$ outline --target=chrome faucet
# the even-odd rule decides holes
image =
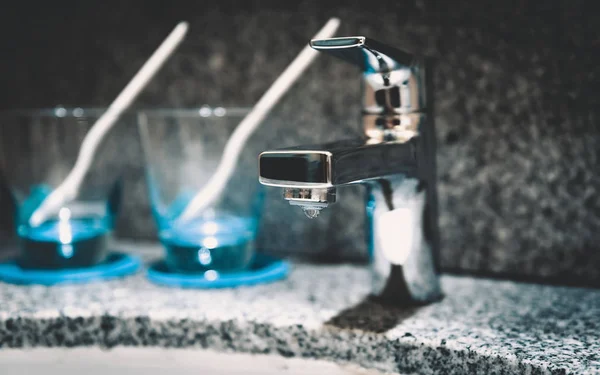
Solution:
[[[330,54],[360,67],[362,71],[363,102],[362,123],[365,134],[362,138],[317,145],[294,147],[262,152],[259,158],[259,181],[265,185],[284,188],[284,197],[291,205],[300,206],[308,217],[313,218],[336,200],[336,188],[343,185],[359,183],[367,187],[366,209],[368,222],[369,252],[373,273],[373,294],[386,303],[405,305],[424,304],[440,299],[442,294],[438,277],[438,256],[439,244],[433,104],[428,60],[364,37],[345,37],[310,41],[311,48]]]

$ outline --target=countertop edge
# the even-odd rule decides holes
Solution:
[[[401,338],[387,338],[385,334],[369,332],[358,329],[346,329],[325,325],[320,328],[308,328],[301,325],[277,325],[261,322],[212,321],[183,318],[179,319],[154,319],[144,315],[124,317],[105,314],[101,316],[63,316],[51,318],[24,317],[0,319],[0,342],[0,348],[72,347],[93,346],[109,349],[124,346],[179,348],[193,347],[224,352],[234,352],[258,354],[278,354],[284,357],[312,358],[359,365],[364,368],[395,372],[444,373],[489,373],[502,369],[502,373],[555,374],[571,374],[568,369],[549,362],[520,359],[516,356],[505,356],[492,352],[484,353],[464,347],[446,345],[445,339],[436,344],[408,334]]]

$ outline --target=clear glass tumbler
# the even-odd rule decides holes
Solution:
[[[198,273],[213,270],[219,272],[234,272],[246,269],[250,264],[255,250],[254,245],[262,208],[263,192],[257,180],[257,151],[247,147],[243,149],[233,174],[218,199],[191,219],[184,221],[177,220],[193,197],[201,190],[216,170],[230,135],[249,110],[245,108],[214,108],[204,107],[199,109],[139,111],[138,124],[146,161],[147,182],[153,214],[158,230],[158,237],[166,251],[165,264],[170,271],[180,273]]]
[[[75,163],[83,138],[104,109],[60,108],[19,111],[7,111],[0,113],[0,169],[14,201],[14,220],[20,247],[19,265],[24,268],[35,269],[56,269],[90,267],[105,260],[109,241],[120,202],[121,185],[119,175],[120,169],[119,150],[123,147],[121,139],[112,129],[104,138],[74,200],[64,203],[62,207],[50,214],[41,225],[31,226],[28,219],[50,193],[64,180]],[[126,115],[119,121],[125,121]]]

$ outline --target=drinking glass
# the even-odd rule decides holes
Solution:
[[[75,199],[67,202],[49,215],[42,224],[34,226],[30,225],[29,218],[49,194],[62,183],[75,163],[82,141],[90,128],[105,109],[59,107],[52,109],[9,111],[0,113],[0,169],[14,202],[14,224],[20,247],[20,254],[17,260],[20,267],[34,269],[55,269],[89,267],[104,261],[107,254],[109,241],[119,206],[121,193],[119,151],[123,146],[123,140],[111,130],[105,137],[96,151],[93,162],[86,174]],[[136,120],[126,114],[118,121]]]
[[[245,146],[234,171],[218,199],[189,220],[178,220],[190,201],[205,185],[216,170],[226,144],[233,131],[250,109],[244,108],[203,107],[198,109],[162,109],[138,111],[138,124],[146,162],[146,175],[152,211],[157,226],[159,239],[166,251],[165,264],[170,271],[181,273],[194,273],[212,270],[219,272],[234,272],[246,269],[251,263],[255,250],[255,243],[263,200],[263,191],[257,180],[257,150]]]

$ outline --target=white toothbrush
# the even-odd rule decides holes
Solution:
[[[30,226],[35,227],[43,223],[51,214],[55,213],[66,203],[76,198],[82,181],[93,160],[94,154],[103,137],[153,77],[162,65],[168,59],[183,40],[188,30],[188,22],[180,22],[146,62],[98,120],[94,124],[85,137],[80,148],[79,154],[74,166],[63,182],[54,190],[45,199],[33,213],[29,219]]]
[[[188,204],[183,212],[175,221],[179,223],[191,220],[200,212],[208,207],[218,199],[235,168],[239,156],[247,140],[274,106],[296,81],[317,56],[318,52],[307,45],[294,60],[263,95],[251,111],[240,123],[232,134],[226,145],[221,159],[216,171],[203,188],[193,198]],[[331,18],[319,32],[312,39],[322,39],[331,38],[339,26],[340,22],[338,18]]]

